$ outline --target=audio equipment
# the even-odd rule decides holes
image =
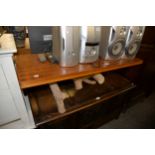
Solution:
[[[81,43],[80,58],[79,62],[82,63],[89,63],[93,62],[97,60],[99,56],[99,49],[100,39],[100,35],[101,27],[99,26],[82,26],[81,29]]]
[[[58,59],[59,62],[62,67],[71,67],[77,65],[79,61],[80,45],[80,36],[81,30],[79,26],[60,26],[62,27],[55,26],[57,27],[53,27],[53,52],[54,56]]]
[[[123,58],[127,59],[131,59],[135,58],[136,55],[140,47],[141,42],[144,34],[145,28],[144,26],[131,26],[129,30],[129,32],[127,38],[125,47],[125,51],[122,57]]]
[[[51,52],[52,50],[52,27],[50,26],[28,26],[28,33],[30,41],[30,46],[32,53],[42,53]]]
[[[101,29],[101,33],[100,50],[100,56],[102,59],[109,60],[113,60],[121,58],[122,55],[125,49],[125,44],[129,28],[130,27],[124,26],[103,26]]]

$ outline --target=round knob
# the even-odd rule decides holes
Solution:
[[[75,52],[71,52],[72,56],[75,56],[77,54]]]
[[[94,49],[91,49],[90,54],[92,56],[93,56],[98,52]]]

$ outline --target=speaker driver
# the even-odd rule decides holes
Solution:
[[[135,42],[131,44],[127,47],[126,51],[126,55],[130,57],[135,56],[137,53],[139,46],[139,42]]]
[[[115,57],[115,58],[119,57],[123,54],[123,50],[125,45],[125,41],[123,40],[115,42],[110,46],[109,47],[109,53],[111,57]]]

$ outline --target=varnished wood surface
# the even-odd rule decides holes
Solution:
[[[115,70],[128,67],[139,65],[143,63],[142,59],[136,58],[133,60],[128,60],[110,61],[106,61],[100,60],[99,62],[100,66],[94,67],[94,65],[90,64],[80,64],[74,67],[67,68],[61,67],[57,64],[53,64],[48,61],[47,61],[43,63],[40,62],[37,54],[23,54],[21,55],[17,55],[15,59],[16,65],[16,69],[21,89],[24,89],[42,85],[70,79],[82,77],[83,76],[87,76],[103,72],[106,72]]]

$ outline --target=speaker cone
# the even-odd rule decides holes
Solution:
[[[124,40],[120,40],[116,42],[115,42],[109,46],[109,54],[111,57],[115,57],[116,58],[121,56],[122,55],[125,44],[125,41]]]
[[[139,48],[139,44],[140,46],[139,42],[135,42],[131,44],[126,48],[126,55],[129,57],[135,56],[136,55]]]

